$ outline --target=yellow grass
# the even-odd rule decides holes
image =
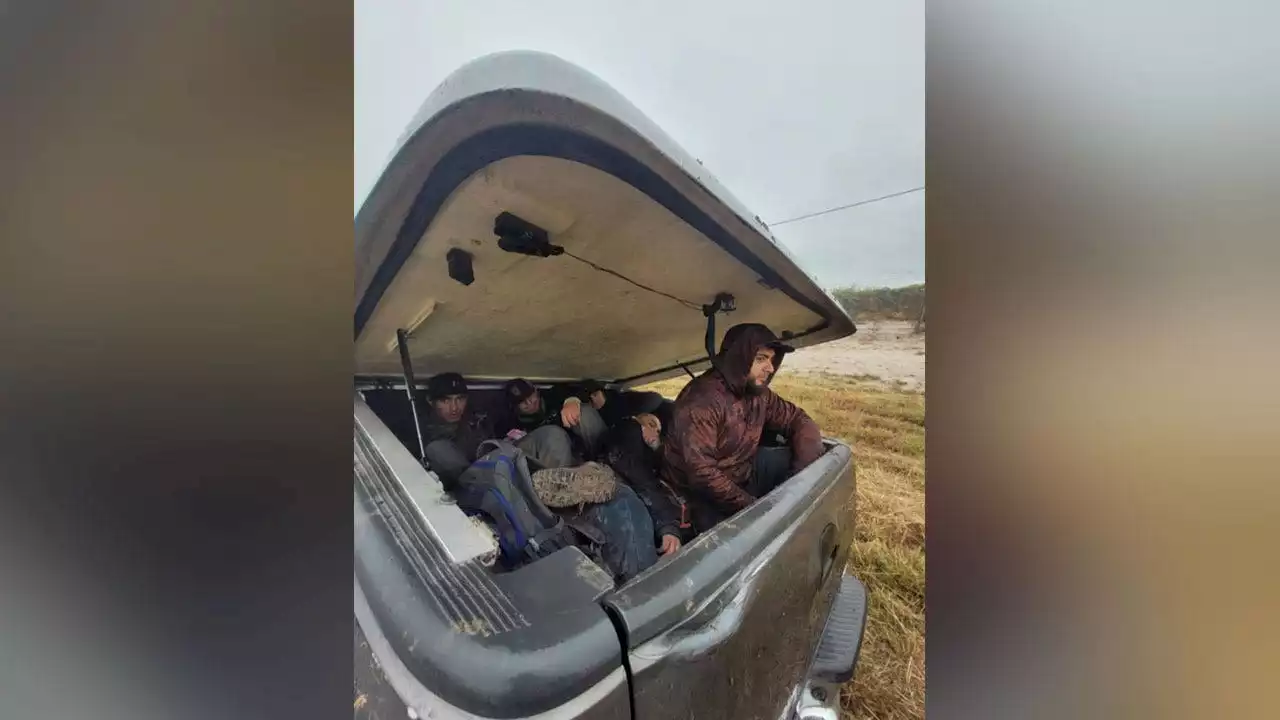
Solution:
[[[841,438],[852,445],[857,463],[857,530],[849,567],[869,589],[869,614],[855,679],[843,689],[841,700],[845,717],[884,720],[924,718],[924,611],[925,569],[924,540],[924,394],[891,389],[855,378],[839,376],[789,376],[784,372],[771,385],[779,394],[804,408],[828,436]],[[689,378],[662,381],[646,387],[673,399]]]

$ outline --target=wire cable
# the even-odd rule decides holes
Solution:
[[[870,204],[924,190],[926,186],[920,186],[907,190],[810,213],[781,221],[765,224],[771,228],[861,206]],[[615,271],[601,266],[565,250],[563,254],[576,260],[598,271],[614,276],[649,292],[671,299],[697,311],[702,312],[702,305],[688,301],[638,282]]]
[[[791,218],[779,222],[765,223],[771,228],[836,212],[853,208],[925,190],[925,185],[914,188],[882,196],[835,207]]]
[[[613,270],[601,266],[591,261],[585,259],[565,250],[563,254],[587,265],[598,271],[614,276],[640,288],[676,301],[688,307],[701,312],[702,306],[648,286],[633,280]]]

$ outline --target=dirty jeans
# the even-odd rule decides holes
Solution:
[[[438,475],[447,488],[457,481],[472,462],[458,447],[452,440],[442,439],[428,443],[425,447],[425,454],[428,466]]]
[[[754,462],[754,476],[746,489],[756,498],[763,497],[791,476],[792,451],[787,447],[760,447],[757,452]]]
[[[608,426],[597,409],[585,402],[581,407],[579,423],[570,430],[580,440],[582,448],[586,451],[588,460],[594,460],[600,452],[606,435],[608,431]]]
[[[531,471],[548,468],[569,467],[578,464],[574,456],[571,439],[567,431],[559,426],[547,425],[535,429],[516,442],[517,447],[524,452],[529,461]]]
[[[652,520],[645,505],[630,487],[619,482],[617,494],[610,502],[588,505],[580,515],[601,531],[606,539],[602,551],[604,561],[619,583],[625,582],[657,561]],[[543,468],[579,466],[580,461],[575,455],[569,433],[564,428],[548,425],[533,430],[516,443],[529,459],[531,472]],[[451,440],[438,440],[425,447],[429,464],[447,482],[456,481],[471,463]],[[607,428],[593,407],[584,406],[579,426],[572,429],[588,449],[598,449]]]
[[[531,461],[532,469],[576,466],[581,463],[574,450],[570,432],[580,441],[581,446],[594,456],[599,450],[607,430],[605,423],[594,407],[584,404],[578,425],[568,431],[558,426],[550,425],[537,428],[529,433],[516,444]],[[456,481],[475,459],[467,457],[452,440],[442,439],[426,444],[425,451],[427,463],[447,485]]]
[[[653,522],[647,508],[632,488],[619,481],[616,496],[608,502],[587,505],[580,516],[599,529],[605,538],[602,549],[603,560],[618,583],[624,583],[657,561]],[[531,469],[576,466],[581,462],[574,454],[568,431],[558,426],[543,426],[529,433],[517,444],[531,460]],[[592,453],[597,451],[607,429],[595,409],[584,405],[579,425],[572,430]]]
[[[560,427],[544,426],[528,434],[516,444],[530,460],[530,471],[548,467],[565,467],[575,465],[569,435]],[[428,443],[425,448],[427,463],[447,486],[457,481],[475,459],[467,457],[452,440],[442,439]]]
[[[589,505],[580,515],[602,531],[607,541],[602,548],[603,559],[619,584],[624,583],[657,562],[657,554],[654,542],[654,528],[648,510],[632,488],[620,483],[615,497],[609,502]]]
[[[545,425],[530,432],[524,437],[517,444],[537,467],[532,469],[578,466],[583,460],[575,452],[570,432],[579,440],[581,446],[591,458],[599,452],[608,429],[597,410],[589,405],[582,405],[579,423],[568,431],[556,425]]]

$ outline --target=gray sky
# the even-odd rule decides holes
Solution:
[[[357,208],[380,174],[396,141],[425,98],[444,77],[471,59],[499,50],[526,49],[551,52],[602,78],[649,116],[767,223],[924,185],[925,144],[925,61],[924,0],[738,0],[734,2],[658,2],[490,0],[484,3],[396,0],[355,0],[355,195]],[[900,285],[924,281],[924,192],[916,193],[779,227],[773,233],[822,285]]]

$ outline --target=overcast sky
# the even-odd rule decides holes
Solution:
[[[925,51],[924,0],[772,0],[623,2],[619,0],[491,0],[482,3],[415,0],[355,0],[355,196],[357,209],[381,172],[396,141],[425,98],[444,77],[471,59],[499,50],[528,49],[553,53],[602,78],[649,116],[767,223],[924,185],[925,151]],[[924,192],[920,192],[775,228],[775,235],[823,286],[895,286],[924,281]]]

